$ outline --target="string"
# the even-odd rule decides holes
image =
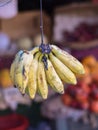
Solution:
[[[43,35],[44,37],[43,30],[43,22],[42,9],[42,0],[40,0],[40,26],[41,38],[41,44],[43,44]]]

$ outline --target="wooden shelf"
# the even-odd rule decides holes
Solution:
[[[55,16],[57,14],[61,14],[59,15],[64,14],[68,14],[68,15],[72,14],[79,15],[84,15],[82,16],[86,15],[84,16],[88,15],[92,16],[90,15],[98,15],[98,4],[94,4],[89,2],[90,3],[79,3],[81,4],[77,3],[76,3],[66,6],[59,7],[55,9]]]
[[[28,11],[19,13],[18,15],[10,19],[1,19],[1,28],[0,30],[9,35],[11,39],[16,39],[16,40],[22,37],[29,36],[27,37],[32,37],[32,38],[36,35],[40,33],[40,11],[36,10],[34,11]],[[51,19],[43,10],[43,16],[44,28],[44,32],[45,34],[48,38],[49,40],[51,37]]]
[[[83,50],[91,48],[94,48],[98,46],[98,39],[95,40],[86,42],[76,42],[78,43],[75,42],[67,44],[67,47],[70,47],[72,49]]]

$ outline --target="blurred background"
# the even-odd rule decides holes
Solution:
[[[21,49],[31,50],[34,46],[40,45],[40,0],[0,0],[0,130],[98,130],[98,0],[50,0],[43,0],[43,11],[44,33],[44,41],[47,43],[54,44],[58,46],[62,49],[68,52],[81,61],[84,66],[86,73],[82,76],[77,76],[78,85],[71,85],[65,84],[65,92],[62,96],[49,89],[49,94],[47,100],[42,100],[42,98],[37,95],[35,99],[32,101],[28,95],[22,96],[16,87],[14,88],[9,75],[10,66],[13,60],[16,53]]]

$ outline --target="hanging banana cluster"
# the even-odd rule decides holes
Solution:
[[[64,82],[70,84],[75,84],[77,83],[76,76],[78,74],[84,74],[84,69],[82,65],[78,60],[68,53],[62,50],[56,46],[54,45],[46,45],[42,44],[40,47],[36,47],[32,50],[30,51],[26,51],[22,50],[17,53],[13,62],[11,66],[10,73],[11,78],[13,83],[20,91],[23,95],[26,93],[32,98],[33,100],[37,92],[43,99],[47,99],[48,93],[48,86],[50,86],[57,92],[63,94],[64,92],[64,86],[63,84]]]

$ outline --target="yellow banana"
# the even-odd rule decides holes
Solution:
[[[16,87],[17,85],[22,94],[25,94],[25,90],[27,86],[28,80],[28,75],[30,67],[31,64],[33,59],[33,55],[29,52],[27,51],[23,51],[23,54],[21,55],[18,63],[15,71],[15,83],[17,84]]]
[[[24,52],[22,51],[23,50],[19,51],[16,55],[14,60],[11,65],[10,70],[10,75],[13,85],[15,85],[17,88],[17,85],[15,81],[15,71],[19,61],[20,57],[20,55]]]
[[[48,85],[46,79],[45,71],[43,62],[41,61],[42,59],[42,55],[41,55],[39,60],[38,67],[37,78],[38,86],[38,90],[41,95],[43,99],[47,99],[48,93]]]
[[[28,76],[29,77],[27,86],[28,88],[28,92],[31,99],[34,99],[37,89],[37,75],[38,63],[38,59],[41,54],[39,51],[35,56],[32,61],[32,65],[31,63],[30,68]]]
[[[47,79],[47,81],[52,88],[57,92],[63,94],[64,92],[64,86],[61,80],[55,70],[50,60],[48,59],[47,58],[48,67],[49,68],[45,70]]]
[[[66,66],[57,58],[51,53],[50,52],[49,57],[57,73],[61,79],[63,81],[67,83],[74,84],[76,84],[77,83],[76,78],[73,72]]]
[[[33,55],[38,52],[39,52],[39,47],[37,47],[39,46],[35,47],[30,51],[32,55]]]
[[[65,51],[61,50],[61,49],[54,45],[51,45],[52,49],[52,51],[58,59],[64,63],[67,67],[71,69],[74,73],[79,74],[84,74],[85,72],[83,65],[74,57]]]

